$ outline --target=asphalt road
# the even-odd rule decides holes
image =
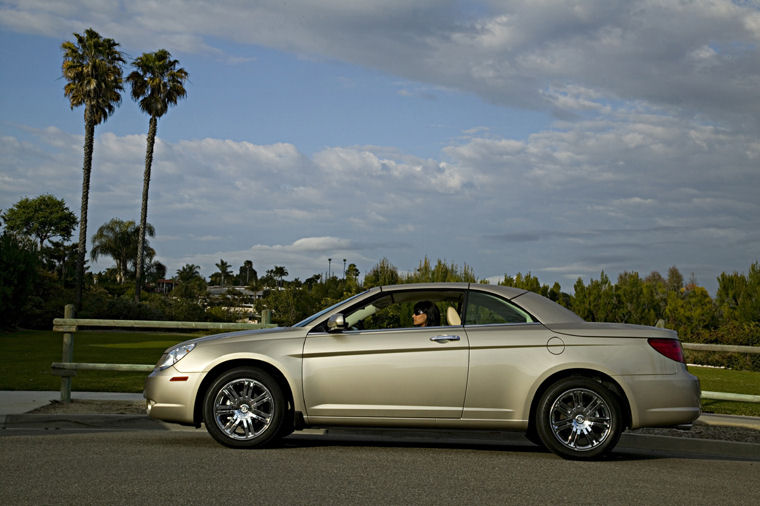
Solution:
[[[326,435],[301,435],[287,439],[279,448],[250,451],[231,450],[218,445],[202,430],[164,430],[148,427],[114,431],[99,429],[37,429],[5,431],[0,438],[0,504],[219,504],[224,503],[327,504],[389,503],[394,504],[590,504],[760,504],[760,458],[725,458],[678,450],[632,449],[623,443],[608,460],[582,463],[563,460],[519,438],[497,441],[421,440],[381,437],[346,437]]]

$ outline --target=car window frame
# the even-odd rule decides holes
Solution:
[[[463,303],[464,311],[460,316],[462,320],[462,324],[465,328],[482,327],[507,326],[516,326],[542,324],[533,314],[511,300],[494,293],[470,288],[467,291],[467,296]],[[470,305],[470,296],[476,293],[482,295],[494,298],[500,301],[506,305],[515,308],[521,313],[525,313],[532,321],[516,322],[482,323],[467,323],[468,312]]]
[[[358,306],[365,306],[385,296],[391,296],[392,299],[394,294],[408,294],[417,293],[421,294],[439,292],[456,293],[460,295],[462,308],[465,307],[469,289],[456,287],[458,288],[427,288],[406,290],[402,289],[387,291],[383,290],[372,296],[368,297],[346,307],[338,312],[344,314],[345,317],[358,310]],[[420,327],[411,326],[407,327],[379,328],[363,329],[353,329],[347,328],[342,330],[337,334],[346,334],[407,331],[422,331],[432,329],[459,328],[464,324],[456,325],[447,324],[438,326]],[[326,327],[327,318],[312,327],[312,329],[308,334],[321,334],[330,333],[325,329],[320,327]],[[445,314],[441,314],[441,320],[445,321]],[[419,300],[425,300],[424,296],[419,298]],[[402,304],[403,302],[396,303],[394,300],[393,304]]]

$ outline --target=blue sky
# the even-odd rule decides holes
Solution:
[[[301,279],[327,270],[327,258],[347,259],[365,273],[384,256],[401,270],[413,270],[424,256],[472,267],[478,277],[493,279],[528,271],[571,292],[575,279],[634,270],[643,275],[675,266],[714,292],[718,273],[745,270],[760,257],[760,168],[760,99],[760,14],[754,2],[708,1],[482,1],[430,0],[409,1],[311,0],[244,2],[221,0],[211,4],[195,1],[0,1],[0,111],[0,210],[24,198],[52,192],[78,213],[81,185],[83,110],[71,110],[62,90],[60,43],[89,27],[118,41],[129,58],[166,47],[189,73],[188,96],[160,120],[148,216],[158,233],[151,243],[171,274],[187,262],[197,264],[208,277],[221,257],[236,267],[251,258],[259,273],[279,264]],[[117,112],[97,129],[90,204],[89,235],[111,218],[138,219],[147,121],[126,92]]]

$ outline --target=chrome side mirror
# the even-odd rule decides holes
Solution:
[[[329,317],[327,325],[328,332],[340,332],[346,328],[346,324],[344,316],[342,313],[336,313]]]

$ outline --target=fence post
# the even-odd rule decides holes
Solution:
[[[73,361],[74,333],[66,332],[63,334],[62,355],[62,362],[68,363]],[[71,403],[71,382],[72,376],[68,375],[63,375],[61,378],[61,402],[66,403]],[[64,318],[74,318],[74,304],[66,304],[64,312]]]

